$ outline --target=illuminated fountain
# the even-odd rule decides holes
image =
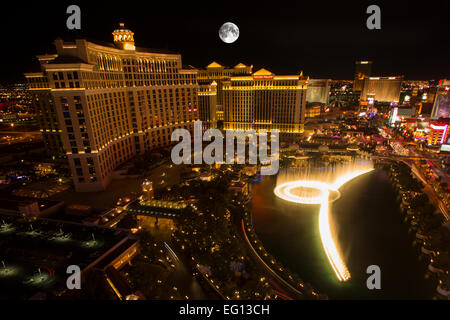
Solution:
[[[54,234],[54,236],[49,239],[52,240],[59,241],[63,242],[71,240],[71,233],[64,233],[62,229],[63,228],[60,228],[58,233]]]
[[[17,272],[18,271],[16,267],[10,265],[7,267],[3,259],[2,262],[2,266],[0,269],[0,277],[14,276]]]
[[[93,248],[97,247],[101,245],[101,244],[102,243],[95,239],[94,233],[91,234],[92,238],[91,240],[84,241],[82,244],[82,246],[89,248]]]
[[[38,286],[47,286],[51,284],[54,280],[51,274],[49,273],[42,273],[40,268],[38,268],[38,271],[32,275],[27,278],[27,279],[23,281],[24,284]]]
[[[288,169],[277,176],[277,185],[274,192],[277,196],[287,201],[304,204],[316,204],[320,205],[319,218],[319,230],[324,250],[331,265],[339,281],[346,281],[350,279],[350,274],[344,262],[341,257],[333,239],[330,226],[329,215],[329,203],[339,198],[340,194],[338,190],[345,183],[360,175],[364,174],[373,170],[373,162],[367,158],[359,158],[353,160],[319,166],[312,165],[299,169]]]
[[[7,275],[9,273],[9,269],[6,266],[3,260],[2,259],[2,264],[3,268],[0,271],[0,275]]]
[[[41,235],[41,232],[38,230],[36,230],[34,229],[32,224],[30,224],[30,230],[23,233],[26,235],[33,237],[37,237]]]
[[[0,227],[0,233],[5,233],[14,231],[15,229],[11,223],[6,223],[3,219],[2,221],[2,225]]]

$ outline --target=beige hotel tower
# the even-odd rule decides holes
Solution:
[[[256,130],[279,131],[281,136],[289,137],[304,132],[304,122],[306,103],[306,96],[309,77],[304,77],[302,73],[298,75],[276,75],[265,69],[261,69],[249,75],[241,76],[234,76],[223,82],[224,125],[224,129],[233,130]]]
[[[41,72],[26,74],[31,91],[36,93],[37,108],[44,108],[47,115],[56,117],[58,125],[42,129],[44,135],[49,130],[55,134],[60,133],[64,147],[71,169],[76,191],[97,191],[104,190],[111,180],[114,171],[118,166],[134,156],[156,147],[172,145],[170,138],[173,130],[177,128],[193,129],[193,121],[198,119],[198,94],[197,69],[183,69],[181,55],[154,50],[135,47],[133,33],[121,24],[119,28],[113,32],[114,44],[102,44],[78,38],[75,42],[65,42],[60,39],[55,40],[56,54],[38,56],[41,66]]]
[[[239,63],[232,68],[228,68],[214,61],[207,66],[206,69],[200,69],[198,73],[199,91],[199,116],[202,121],[203,129],[215,128],[217,125],[217,121],[224,121],[223,83],[234,76],[240,76],[251,75],[253,66],[248,66],[242,63]]]

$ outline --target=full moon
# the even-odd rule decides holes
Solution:
[[[238,39],[239,35],[239,29],[235,24],[230,22],[227,22],[223,24],[219,30],[219,36],[223,42],[228,43],[232,43],[236,41]]]

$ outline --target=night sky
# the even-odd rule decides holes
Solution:
[[[23,72],[38,71],[35,55],[54,52],[53,42],[56,37],[68,38],[85,37],[98,40],[112,42],[112,32],[121,21],[134,32],[136,45],[142,47],[166,49],[182,54],[183,64],[204,67],[214,60],[229,67],[241,62],[254,65],[255,70],[264,67],[278,74],[295,74],[301,71],[314,78],[353,79],[354,60],[374,60],[373,74],[382,76],[393,75],[405,75],[405,79],[416,80],[442,79],[450,77],[449,32],[450,2],[446,0],[440,1],[353,1],[345,0],[329,2],[320,0],[274,1],[206,1],[152,0],[94,1],[41,1],[31,4],[26,1],[13,1],[7,6],[3,3],[0,25],[2,32],[2,39],[0,84],[24,81]],[[224,44],[218,36],[218,30],[223,23],[230,21],[237,24],[240,30],[240,38],[233,44]],[[71,31],[66,28],[66,7],[72,3],[81,7],[81,31]],[[381,7],[381,30],[367,30],[366,25],[366,7],[374,3]]]

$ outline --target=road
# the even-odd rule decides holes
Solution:
[[[164,243],[168,253],[171,258],[172,262],[175,266],[173,274],[170,278],[170,283],[173,284],[173,287],[167,289],[170,290],[179,291],[187,294],[189,299],[198,300],[206,300],[207,298],[200,285],[193,275],[187,269],[173,250],[167,243]],[[170,286],[168,282],[167,284],[168,287]]]

